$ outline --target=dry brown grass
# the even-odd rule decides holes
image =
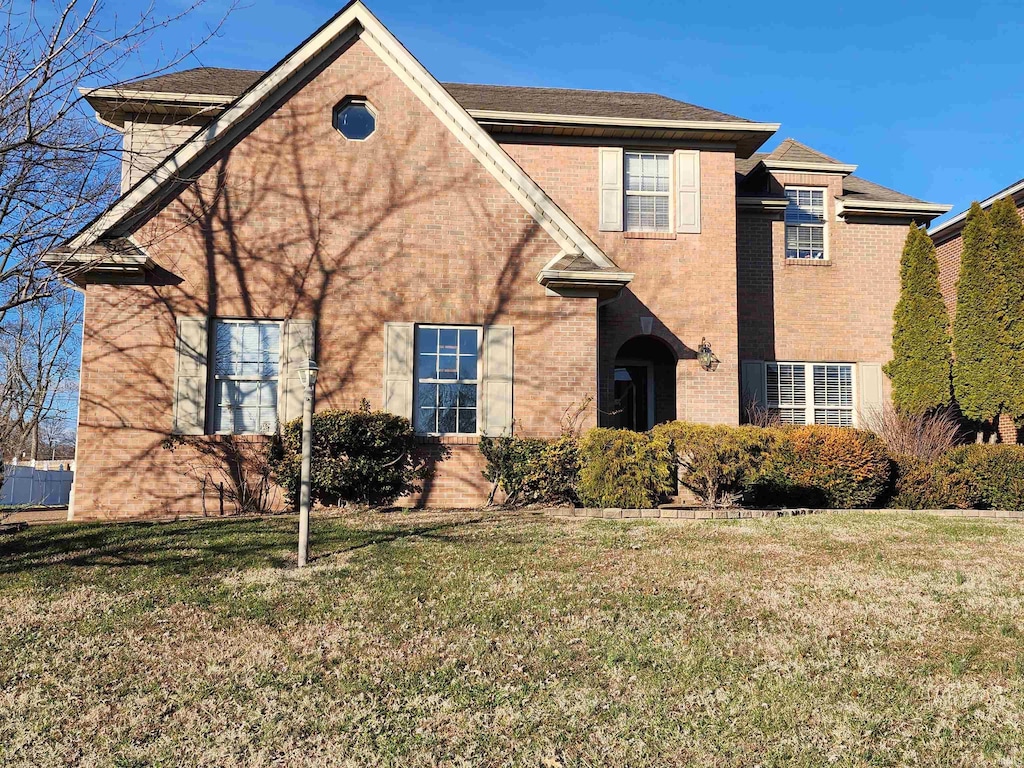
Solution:
[[[291,568],[294,524],[282,519],[151,525],[37,527],[0,540],[0,763],[7,765],[429,766],[754,765],[1017,765],[1023,761],[1024,651],[1021,634],[1024,525],[882,512],[770,520],[680,524],[608,521],[553,521],[524,513],[354,514],[314,521],[315,566],[301,573]]]

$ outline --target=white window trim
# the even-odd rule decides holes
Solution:
[[[263,436],[275,434],[280,427],[280,417],[284,392],[282,371],[284,371],[287,355],[283,320],[260,318],[213,318],[209,338],[209,372],[207,386],[207,412],[208,434],[248,436]],[[235,376],[221,375],[216,373],[216,340],[217,326],[222,324],[246,324],[277,325],[279,329],[279,354],[278,375],[271,377]],[[214,430],[221,405],[217,396],[217,384],[218,380],[239,381],[277,381],[277,400],[274,428],[269,432],[235,432],[231,430]]]
[[[484,326],[444,324],[415,324],[413,330],[413,358],[414,362],[413,373],[413,427],[416,435],[427,437],[469,437],[481,435],[480,412],[483,378],[483,340]],[[419,329],[458,330],[477,330],[477,379],[421,379],[418,374],[419,368]],[[472,432],[422,432],[415,429],[419,406],[418,391],[420,383],[429,384],[473,384],[477,385],[476,407],[476,430]]]
[[[859,410],[857,406],[859,399],[857,372],[857,363],[842,361],[813,361],[807,362],[799,361],[781,360],[765,362],[763,375],[764,379],[765,404],[769,411],[779,410],[779,407],[797,409],[791,406],[781,406],[777,403],[772,403],[767,397],[769,369],[774,366],[785,365],[804,366],[805,396],[804,410],[805,414],[805,425],[815,425],[814,413],[815,409],[813,371],[814,366],[846,366],[850,368],[851,380],[851,406],[826,406],[830,410],[849,410],[851,414],[851,427],[856,428],[860,425]]]
[[[622,232],[633,232],[667,234],[675,233],[676,181],[676,164],[675,153],[671,151],[632,149],[624,148],[622,156]],[[630,154],[666,155],[668,159],[669,171],[669,190],[665,193],[641,191],[628,191],[626,180],[626,157]],[[628,228],[627,198],[631,196],[638,197],[659,197],[668,195],[668,229],[632,229]]]
[[[804,228],[821,227],[823,239],[823,259],[795,257],[788,256],[787,234],[784,230],[783,245],[784,258],[791,261],[802,262],[825,262],[830,261],[829,194],[828,196],[828,187],[808,185],[787,185],[783,186],[785,191],[822,191],[822,222],[818,224],[806,222],[791,223],[785,220],[785,210],[784,214],[784,228],[795,227]]]

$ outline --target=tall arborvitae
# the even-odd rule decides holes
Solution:
[[[962,235],[962,249],[959,279],[957,285],[957,303],[953,329],[953,382],[954,394],[962,412],[967,418],[977,421],[992,422],[1002,410],[1004,390],[1001,357],[1004,351],[1004,333],[1003,310],[1005,303],[1001,271],[994,262],[994,238],[989,214],[976,201],[971,207]]]
[[[1012,198],[1006,197],[995,202],[989,212],[993,237],[993,267],[1003,286],[1000,297],[1002,304],[999,309],[1003,325],[1001,340],[1003,350],[999,361],[1002,378],[1004,411],[1018,420],[1024,415],[1024,227]]]
[[[884,368],[891,381],[893,405],[902,412],[916,414],[949,405],[951,401],[951,360],[949,316],[939,287],[939,267],[933,243],[924,230],[912,224],[901,257],[901,293],[893,315],[893,358]]]

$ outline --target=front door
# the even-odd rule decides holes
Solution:
[[[649,389],[652,383],[648,366],[640,365],[623,365],[615,368],[614,383],[615,412],[614,417],[616,427],[639,431],[645,431],[651,428],[649,413],[650,399]]]

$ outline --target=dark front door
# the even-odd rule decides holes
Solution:
[[[647,366],[631,365],[624,365],[615,368],[614,386],[615,408],[615,423],[617,427],[640,431],[645,431],[651,428],[649,421],[649,370]]]

